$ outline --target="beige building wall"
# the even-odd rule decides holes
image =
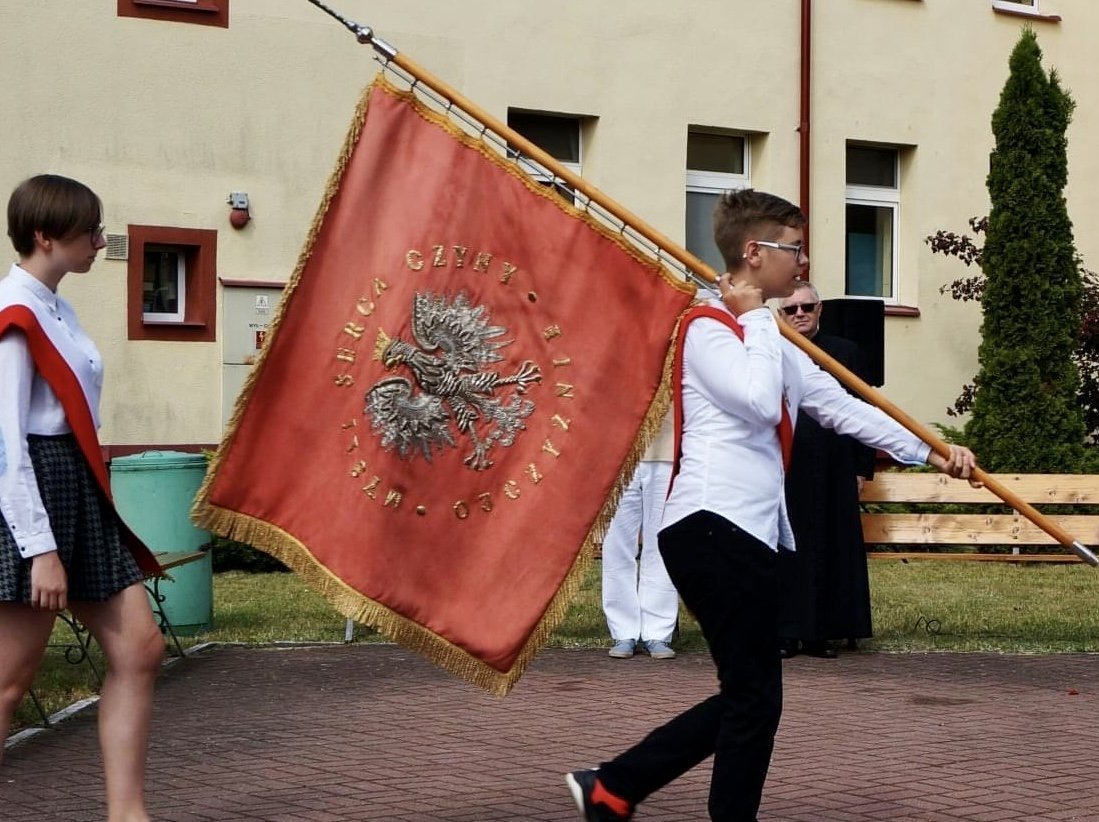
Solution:
[[[306,0],[232,0],[228,29],[116,17],[116,0],[38,0],[0,5],[0,104],[0,189],[5,194],[26,175],[47,170],[81,178],[102,194],[109,233],[124,233],[129,223],[218,230],[217,274],[226,280],[285,281],[294,265],[359,96],[378,68],[371,50]],[[338,0],[333,4],[503,120],[509,107],[591,117],[583,150],[583,176],[677,242],[683,240],[687,125],[727,128],[752,134],[751,184],[799,200],[800,1],[794,0],[606,0],[569,0],[537,5],[506,0]],[[818,0],[812,4],[811,193],[812,278],[827,298],[843,291],[845,158],[847,140],[902,146],[899,303],[919,309],[919,317],[887,316],[887,395],[921,421],[948,421],[944,410],[976,368],[979,310],[939,294],[938,287],[968,272],[960,263],[930,254],[922,238],[939,228],[965,230],[967,218],[989,210],[984,180],[992,141],[989,122],[1007,72],[1007,57],[1027,19],[993,12],[991,0]],[[222,389],[224,289],[219,285],[218,341],[176,343],[126,340],[126,263],[101,259],[89,274],[69,277],[62,286],[108,359],[102,440],[114,444],[216,442],[232,397]],[[1094,186],[1099,154],[1087,138],[1099,123],[1099,94],[1094,89],[1089,37],[1099,26],[1099,5],[1091,0],[1041,0],[1041,11],[1062,15],[1062,22],[1034,21],[1047,66],[1055,66],[1079,104],[1070,133],[1069,205],[1084,262],[1099,260],[1097,242],[1086,230],[1099,216]],[[242,231],[229,227],[229,192],[248,192],[253,220]]]

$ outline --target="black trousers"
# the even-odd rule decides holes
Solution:
[[[667,569],[684,602],[697,619],[717,667],[720,692],[684,712],[611,761],[601,764],[600,779],[608,790],[637,803],[713,754],[714,758],[708,807],[711,819],[726,822],[751,822],[756,819],[782,708],[781,658],[778,654],[776,552],[717,514],[702,510],[659,532],[659,546]]]

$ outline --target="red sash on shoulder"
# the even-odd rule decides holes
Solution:
[[[0,337],[11,327],[22,329],[28,341],[28,347],[36,368],[59,399],[73,433],[107,501],[111,502],[112,498],[108,476],[102,456],[94,422],[83,391],[77,378],[62,355],[56,349],[38,322],[32,310],[22,305],[12,305],[0,311]],[[148,547],[126,525],[111,503],[124,542],[145,576],[164,576],[163,570]]]
[[[683,376],[683,351],[685,339],[689,324],[694,320],[705,317],[717,320],[725,325],[743,342],[745,336],[743,328],[732,315],[714,307],[699,304],[686,312],[681,320],[677,336],[672,378],[674,413],[674,454],[672,476],[673,481],[680,468],[683,416],[682,391]],[[791,457],[793,441],[793,424],[784,400],[781,403],[781,418],[776,428],[780,443],[784,470],[788,469]]]

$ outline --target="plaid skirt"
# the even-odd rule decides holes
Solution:
[[[28,435],[28,447],[38,486],[58,548],[58,555],[68,575],[68,596],[69,600],[101,602],[144,578],[134,559],[122,541],[114,512],[106,500],[74,437],[70,434],[54,436]],[[6,523],[0,514],[0,601],[29,603],[31,587],[30,578],[31,561],[22,558]]]

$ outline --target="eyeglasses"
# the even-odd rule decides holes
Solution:
[[[787,306],[781,306],[780,310],[788,316],[793,316],[797,314],[799,310],[806,314],[812,314],[817,308],[820,302],[811,302],[809,303],[798,304]]]
[[[773,241],[755,240],[754,242],[758,245],[788,251],[794,254],[796,260],[808,259],[804,249],[804,243],[790,244]]]
[[[86,230],[89,235],[91,241],[94,243],[101,241],[105,235],[105,225],[97,225],[90,227]]]

